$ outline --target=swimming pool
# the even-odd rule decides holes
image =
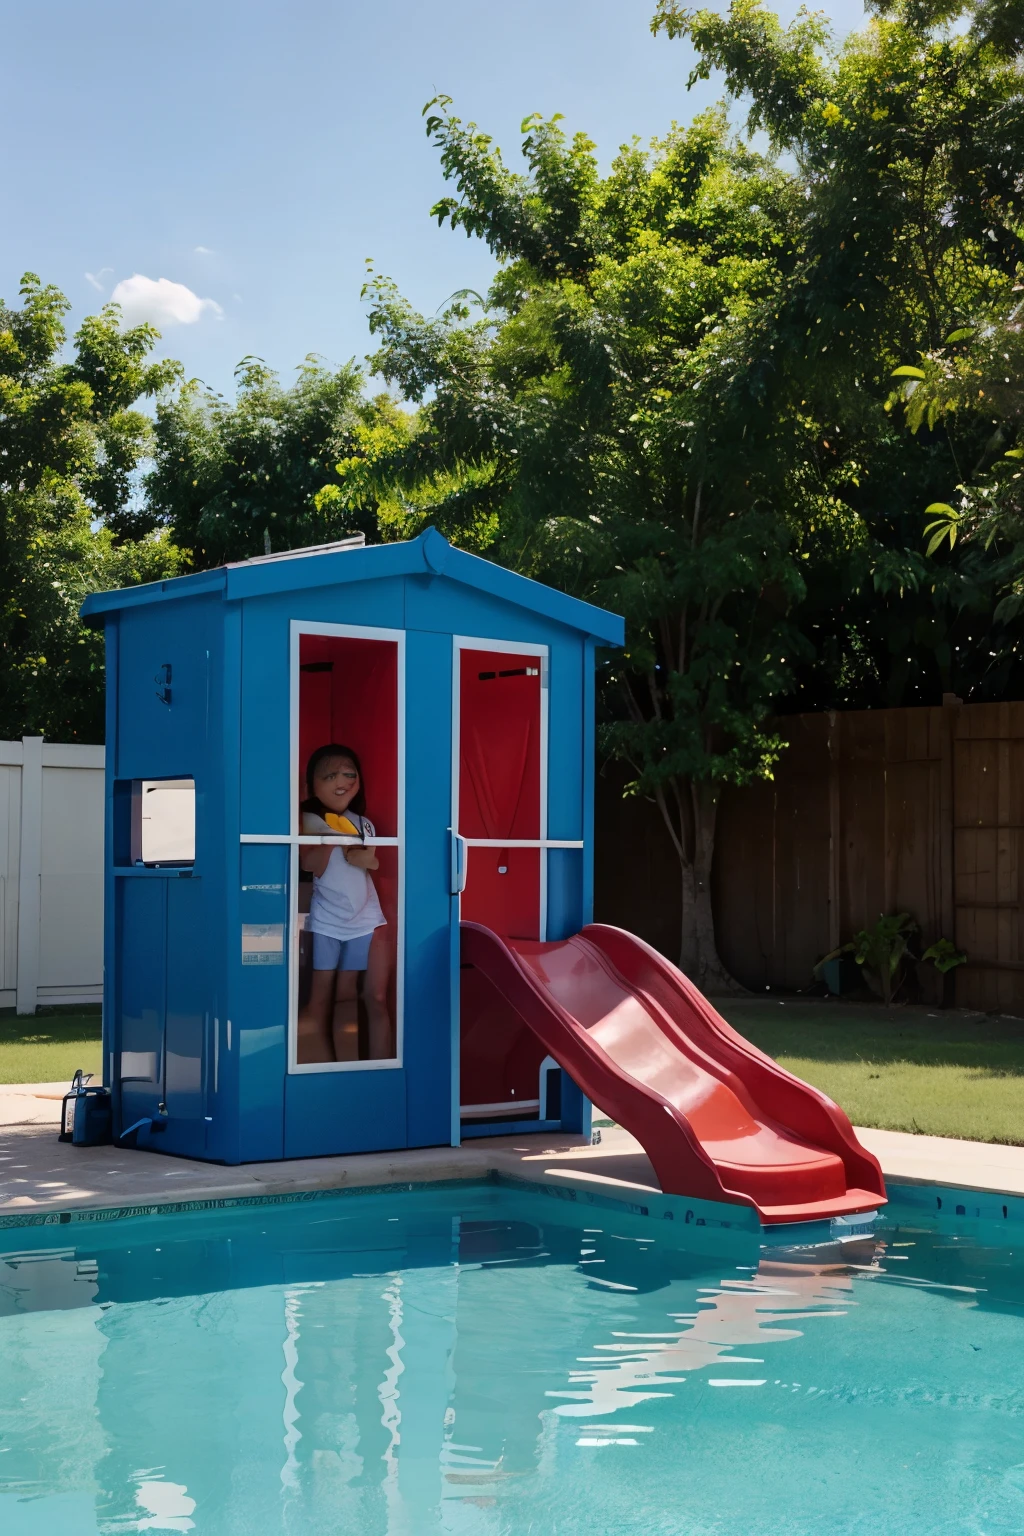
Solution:
[[[1019,1223],[950,1218],[894,1202],[874,1238],[810,1249],[764,1247],[752,1234],[676,1225],[533,1192],[477,1185],[0,1232],[0,1530],[11,1536],[177,1531],[209,1536],[432,1536],[819,1536],[861,1532],[985,1536],[1024,1530],[1024,1282]]]

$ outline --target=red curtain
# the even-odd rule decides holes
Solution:
[[[468,838],[538,839],[540,835],[541,782],[540,743],[541,698],[539,658],[534,655],[467,650],[461,651],[459,833]],[[499,847],[470,849],[467,884],[462,900],[462,917],[485,924],[505,937],[539,937],[540,897],[540,851]]]
[[[306,799],[305,768],[312,751],[330,741],[350,746],[360,757],[366,794],[366,813],[381,837],[398,835],[398,647],[395,641],[304,634],[300,638],[299,801]]]

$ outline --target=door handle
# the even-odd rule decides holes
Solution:
[[[459,895],[465,890],[467,877],[467,847],[465,839],[451,828],[451,867],[450,890],[452,895]]]

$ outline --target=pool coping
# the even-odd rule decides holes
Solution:
[[[379,1184],[355,1184],[275,1193],[210,1196],[177,1200],[160,1200],[125,1206],[81,1206],[76,1208],[0,1214],[0,1232],[71,1226],[100,1226],[154,1216],[183,1216],[214,1212],[322,1203],[353,1198],[431,1191],[449,1192],[474,1186],[498,1188],[553,1199],[580,1207],[660,1221],[671,1219],[676,1230],[681,1226],[711,1236],[713,1231],[760,1236],[762,1242],[786,1244],[801,1236],[824,1236],[829,1222],[808,1223],[806,1235],[799,1225],[763,1228],[746,1218],[745,1208],[644,1191],[644,1198],[630,1198],[627,1191],[561,1178],[556,1181],[539,1176],[527,1177],[492,1168],[487,1175],[421,1180],[400,1180]],[[995,1195],[979,1201],[971,1190],[920,1183],[888,1185],[890,1203],[947,1218],[1024,1223],[1024,1197]]]
[[[542,1190],[584,1205],[609,1205],[620,1211],[681,1223],[744,1231],[760,1231],[752,1209],[663,1194],[640,1144],[618,1127],[605,1128],[599,1147],[574,1136],[509,1136],[474,1140],[464,1145],[232,1166],[205,1163],[113,1147],[75,1148],[57,1142],[51,1126],[27,1125],[0,1129],[0,1185],[0,1230],[114,1221],[143,1216],[301,1203],[353,1194],[387,1193],[479,1182]],[[984,1216],[997,1221],[1024,1219],[1024,1149],[949,1141],[866,1129],[857,1134],[882,1161],[891,1200],[946,1214]]]

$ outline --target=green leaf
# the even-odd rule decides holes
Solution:
[[[1011,593],[1000,600],[993,612],[993,621],[997,623],[1008,623],[1017,617],[1024,605],[1024,595]]]
[[[1007,450],[1003,457],[1017,459],[1024,459],[1024,449],[1016,448],[1015,449]]]
[[[894,377],[904,377],[922,380],[926,378],[926,374],[922,369],[908,365],[904,365],[895,369],[891,376]]]
[[[925,509],[924,515],[928,516],[934,513],[938,513],[942,514],[951,521],[959,521],[961,514],[949,504],[936,502],[928,505]]]
[[[972,337],[976,328],[969,326],[957,329],[951,332],[946,338],[946,343],[949,344],[965,340]]]

